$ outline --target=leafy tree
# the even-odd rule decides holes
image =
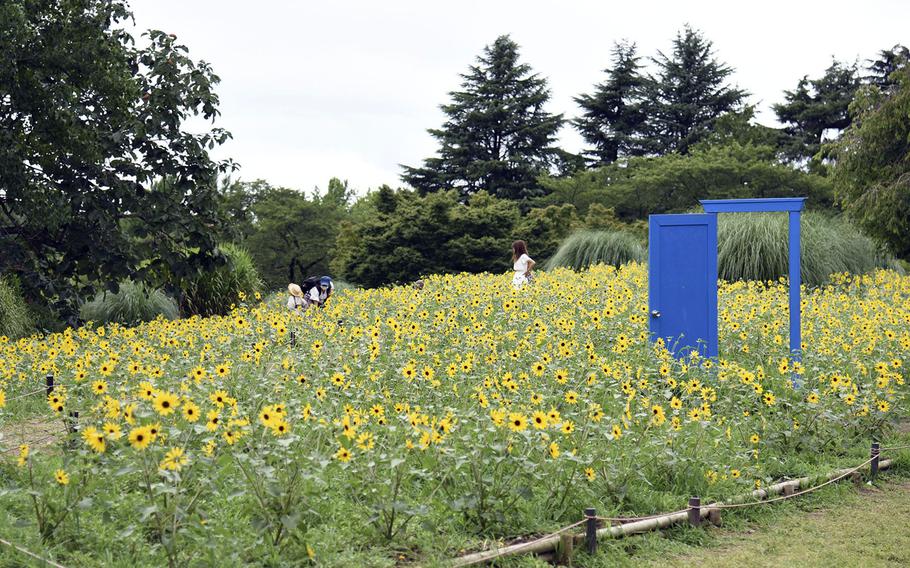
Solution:
[[[548,169],[553,160],[555,135],[563,122],[562,115],[547,114],[544,107],[550,96],[546,80],[533,73],[530,66],[519,62],[518,45],[507,36],[501,36],[478,57],[478,62],[463,76],[462,90],[451,92],[452,103],[440,106],[448,118],[441,128],[428,130],[440,143],[439,155],[425,160],[423,168],[404,166],[402,180],[423,194],[446,189],[457,189],[463,198],[482,191],[498,197],[519,200],[540,195],[541,189],[537,182],[537,176]]]
[[[218,201],[218,217],[224,221],[220,226],[219,241],[223,242],[242,243],[255,232],[253,206],[259,196],[267,192],[272,187],[264,180],[257,180],[250,182],[228,179],[223,181],[219,188]]]
[[[848,212],[870,235],[887,244],[896,255],[910,260],[910,119],[910,67],[905,66],[892,76],[897,86],[887,93],[875,84],[860,89],[851,107],[853,122],[832,149],[836,162],[833,175],[837,196]]]
[[[218,127],[195,135],[184,128],[184,121],[197,115],[211,122],[218,114],[218,98],[213,89],[219,80],[207,63],[192,61],[174,36],[158,31],[147,32],[147,45],[137,48],[132,37],[117,25],[132,17],[123,0],[71,0],[57,1],[8,0],[0,4],[0,208],[0,272],[20,274],[25,296],[39,303],[53,302],[63,315],[74,316],[80,298],[90,294],[99,282],[113,288],[125,277],[146,278],[164,266],[172,274],[188,274],[217,261],[212,228],[217,227],[216,178],[229,164],[212,162],[207,151],[230,136]],[[172,183],[153,185],[160,178],[168,178]],[[132,240],[128,228],[142,238]]]
[[[860,83],[856,64],[848,65],[834,60],[821,78],[813,79],[804,76],[793,91],[785,91],[785,102],[773,105],[773,109],[779,121],[785,125],[787,139],[784,143],[784,154],[791,162],[806,162],[810,170],[819,172],[822,165],[820,152],[826,132],[832,130],[841,131],[850,125],[850,117],[848,108]]]
[[[711,43],[698,31],[686,26],[675,38],[671,55],[659,51],[657,57],[651,59],[657,67],[657,75],[648,77],[645,88],[645,102],[644,111],[647,117],[645,132],[650,142],[649,153],[660,155],[671,153],[688,154],[692,146],[707,136],[713,128],[715,121],[724,114],[738,109],[748,93],[728,84],[727,80],[735,70],[716,59]]]
[[[311,198],[296,190],[280,187],[272,187],[259,181],[250,210],[254,220],[253,231],[243,243],[251,253],[265,283],[272,289],[282,287],[289,282],[297,282],[311,275],[328,273],[336,238],[342,221],[347,215],[347,203],[350,193],[346,183],[334,178],[330,182],[327,192],[322,196],[316,191]]]
[[[592,165],[597,166],[613,163],[621,156],[633,156],[644,155],[647,149],[642,139],[642,133],[646,115],[642,107],[641,96],[645,81],[640,72],[641,67],[634,43],[615,43],[612,54],[612,67],[604,71],[608,80],[595,86],[594,94],[583,94],[575,98],[576,103],[584,110],[583,115],[571,121],[592,148],[584,153]]]
[[[757,147],[764,147],[779,148],[784,142],[786,134],[780,129],[764,126],[755,122],[755,105],[746,105],[741,110],[729,112],[717,118],[711,132],[692,149],[714,146],[723,146],[731,144],[750,145]]]
[[[887,91],[899,84],[891,77],[893,73],[907,66],[910,61],[910,50],[905,45],[897,44],[890,49],[879,51],[877,59],[871,60],[867,60],[868,65],[866,68],[869,74],[863,77],[864,82],[877,86],[883,91]]]

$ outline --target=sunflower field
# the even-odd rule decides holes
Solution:
[[[250,297],[224,317],[158,320],[132,328],[91,325],[48,336],[0,342],[0,533],[71,566],[388,565],[435,562],[487,546],[491,540],[544,532],[578,520],[584,507],[596,507],[600,515],[648,514],[679,509],[690,495],[720,500],[787,476],[857,461],[873,437],[885,438],[907,412],[910,345],[910,278],[886,270],[863,276],[835,275],[827,286],[803,290],[803,361],[788,359],[787,282],[722,283],[719,294],[721,358],[715,362],[692,354],[676,359],[648,337],[646,266],[632,263],[619,269],[599,265],[583,272],[555,269],[517,292],[504,275],[434,276],[420,290],[409,287],[338,292],[324,309],[295,314],[285,309],[281,298],[269,303]]]

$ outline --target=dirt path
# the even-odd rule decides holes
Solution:
[[[815,512],[788,515],[749,534],[738,532],[721,532],[715,541],[717,545],[698,549],[693,553],[665,558],[651,566],[750,567],[884,567],[910,566],[910,482],[888,484],[879,489],[873,488],[851,495],[841,504]]]

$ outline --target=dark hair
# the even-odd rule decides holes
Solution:
[[[518,240],[513,242],[512,246],[513,252],[512,260],[515,261],[519,258],[524,254],[527,254],[527,248],[526,243],[522,240]]]

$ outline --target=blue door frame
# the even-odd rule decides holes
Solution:
[[[717,214],[743,212],[787,212],[789,216],[789,287],[790,353],[793,360],[799,360],[801,355],[800,254],[800,213],[804,208],[805,198],[700,200],[706,214],[652,215],[649,221],[649,304],[652,338],[679,336],[703,340],[707,356],[717,357],[718,353],[717,337]],[[692,257],[701,259],[704,253],[709,260],[701,265],[705,271],[701,275],[683,263],[687,246],[695,247],[689,253]],[[694,232],[676,231],[672,228],[688,227],[701,227],[710,233],[710,238],[697,237]],[[701,305],[700,293],[702,289],[708,290],[713,300]],[[699,290],[698,299],[685,292],[695,286]],[[695,309],[702,309],[703,316],[699,317],[692,315]],[[707,318],[707,332],[703,325],[703,318]]]

